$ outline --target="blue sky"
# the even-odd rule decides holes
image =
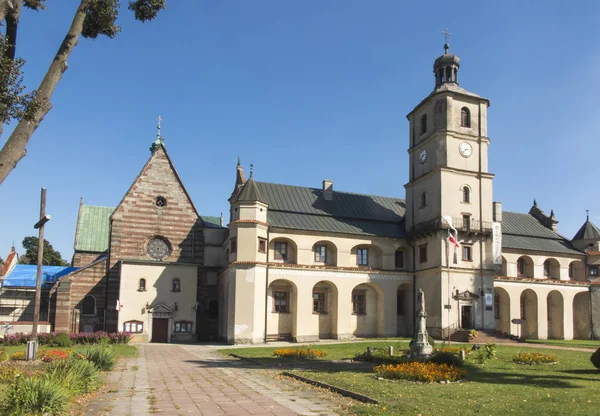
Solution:
[[[165,144],[198,210],[204,215],[228,214],[227,200],[233,186],[238,155],[246,168],[253,162],[256,180],[319,187],[323,179],[332,179],[336,190],[402,197],[408,176],[408,125],[405,115],[433,89],[432,61],[443,52],[442,29],[449,27],[451,51],[461,56],[460,83],[464,88],[489,98],[490,171],[494,174],[494,200],[502,201],[505,210],[528,212],[534,197],[547,213],[553,208],[559,222],[559,230],[570,239],[585,220],[585,209],[590,209],[590,218],[600,226],[600,195],[597,190],[600,119],[596,114],[600,87],[600,44],[597,32],[600,2],[529,1],[473,2],[326,1],[256,0],[168,0],[168,7],[154,23],[137,23],[124,7],[119,18],[123,29],[116,39],[80,40],[52,100],[54,106],[30,141],[27,155],[0,187],[0,256],[6,257],[14,240],[18,248],[23,237],[37,234],[33,227],[39,213],[40,187],[48,187],[47,210],[52,216],[45,237],[70,261],[80,196],[86,204],[116,206],[149,156],[148,148],[156,134],[156,116],[162,115]],[[26,59],[26,85],[38,86],[72,19],[78,1],[50,1],[46,12],[22,12],[17,54]],[[0,140],[2,145],[11,130],[9,126]]]

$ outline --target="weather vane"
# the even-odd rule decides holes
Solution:
[[[161,125],[162,117],[159,115],[157,119],[157,139],[161,139],[161,133],[160,135]]]

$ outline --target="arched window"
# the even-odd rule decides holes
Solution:
[[[462,192],[463,190],[462,195],[463,203],[470,203],[470,190],[468,186],[464,186]]]
[[[421,118],[421,135],[426,133],[427,131],[427,116],[425,113]]]
[[[211,319],[217,319],[218,317],[218,303],[216,300],[212,300],[209,302],[208,309],[208,317]]]
[[[464,107],[461,110],[461,126],[470,128],[471,127],[471,123],[470,112],[468,108]]]
[[[144,278],[140,278],[139,281],[138,287],[138,291],[146,291],[146,279]]]
[[[519,277],[524,276],[525,274],[525,261],[523,258],[519,258],[517,261],[517,272]]]
[[[82,302],[81,314],[84,315],[95,315],[96,313],[96,301],[94,297],[89,295],[85,297],[84,298]]]
[[[543,265],[544,271],[544,276],[547,277],[551,277],[551,268],[550,261],[548,260],[546,260]]]
[[[422,191],[419,198],[419,207],[421,208],[425,208],[427,205],[427,195],[426,191]]]
[[[180,292],[181,290],[180,278],[174,278],[172,281],[172,292]]]

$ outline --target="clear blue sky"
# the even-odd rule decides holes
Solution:
[[[6,257],[14,240],[18,247],[25,236],[37,234],[32,227],[38,218],[40,187],[48,187],[47,211],[52,215],[45,237],[70,261],[80,196],[86,204],[116,206],[148,158],[158,114],[162,115],[165,144],[198,210],[204,215],[227,214],[238,155],[246,168],[253,162],[256,180],[319,187],[323,179],[332,179],[337,190],[403,197],[408,174],[406,114],[433,89],[432,61],[443,52],[442,29],[449,27],[451,51],[461,56],[460,86],[489,98],[490,171],[494,174],[494,199],[503,202],[505,210],[528,212],[534,197],[547,213],[553,207],[562,233],[571,238],[585,220],[585,208],[600,226],[600,194],[597,190],[600,119],[597,109],[600,95],[598,23],[600,2],[531,1],[451,2],[239,0],[168,0],[168,7],[155,22],[139,24],[124,7],[119,18],[123,29],[116,39],[80,40],[52,100],[54,106],[30,141],[27,156],[0,187],[0,256]],[[78,1],[49,1],[46,12],[23,11],[17,53],[26,59],[27,86],[37,87],[69,25]],[[11,130],[6,128],[1,145]]]

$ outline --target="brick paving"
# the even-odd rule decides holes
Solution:
[[[91,403],[86,410],[86,415],[102,416],[115,414],[132,416],[157,414],[166,415],[272,415],[340,415],[340,407],[312,389],[291,380],[277,379],[264,375],[259,368],[248,368],[248,363],[221,356],[216,352],[214,347],[198,345],[148,344],[137,347],[140,353],[138,357],[120,361],[118,366],[108,376],[109,390],[102,399]]]

